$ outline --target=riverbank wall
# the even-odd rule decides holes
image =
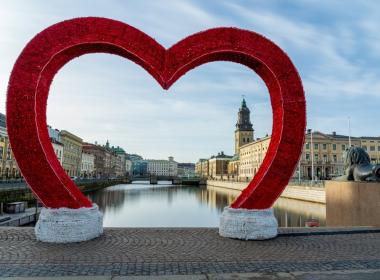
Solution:
[[[281,197],[311,202],[318,203],[326,204],[326,195],[324,187],[319,187],[296,185],[288,185],[284,191],[281,195]],[[227,189],[238,191],[242,191],[248,184],[247,182],[235,182],[231,181],[211,180],[207,180],[207,186],[209,186]]]
[[[26,201],[30,205],[35,204],[36,200],[31,190],[25,182],[23,183],[18,183],[14,185],[10,184],[6,186],[0,186],[0,203],[5,203],[19,201]],[[126,183],[125,179],[106,179],[104,180],[91,180],[76,182],[76,184],[83,193],[87,193],[115,185]]]

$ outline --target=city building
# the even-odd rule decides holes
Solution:
[[[17,165],[16,161],[13,155],[9,141],[8,135],[5,126],[0,126],[0,179],[6,180],[11,179],[20,178],[21,176],[20,172]],[[2,122],[1,125],[4,125],[4,122]]]
[[[132,161],[130,159],[126,158],[125,163],[126,176],[128,176],[132,175]]]
[[[132,161],[132,175],[138,177],[144,177],[148,176],[148,161],[146,160],[140,159],[136,159]]]
[[[6,127],[6,119],[5,115],[0,113],[0,179],[6,180],[11,179],[21,178],[22,177],[12,152],[11,145],[10,145]]]
[[[144,176],[142,177],[148,176],[148,162],[145,160],[143,160],[143,157],[139,155],[135,154],[127,154],[126,160],[127,158],[126,165],[129,160],[131,165],[130,168],[130,175],[138,177],[139,176]],[[128,166],[127,169],[128,171]]]
[[[131,160],[132,162],[140,160],[143,160],[143,157],[139,155],[135,154],[127,154],[127,159]]]
[[[115,170],[115,176],[118,177],[125,177],[126,175],[126,163],[127,155],[124,149],[118,146],[116,147],[112,146],[111,148],[112,152],[116,155]]]
[[[81,170],[80,177],[83,178],[94,178],[95,176],[95,155],[86,151],[83,145],[83,149],[81,161]]]
[[[0,127],[5,128],[6,128],[6,116],[4,114],[0,113]]]
[[[207,178],[209,175],[209,160],[207,159],[199,159],[197,163],[195,165],[196,175],[203,178]]]
[[[148,165],[147,167],[147,171],[149,175],[162,176],[177,176],[178,174],[178,164],[174,159],[173,157],[169,157],[168,160],[157,160],[151,159],[147,160]]]
[[[62,165],[67,174],[72,177],[75,176],[80,177],[81,164],[82,148],[83,142],[81,138],[65,130],[61,130],[59,133],[59,137],[60,141],[63,145],[63,163]]]
[[[370,158],[372,163],[380,163],[380,137],[368,137],[362,136],[364,137],[359,137],[361,147],[366,150],[369,155]]]
[[[238,119],[236,124],[235,135],[235,154],[239,154],[241,146],[245,145],[248,143],[252,142],[254,139],[254,133],[253,126],[250,120],[250,111],[246,104],[246,102],[244,98],[243,98],[240,109],[239,108],[238,115]]]
[[[328,134],[317,131],[312,131],[309,129],[306,133],[305,138],[305,142],[298,166],[293,176],[296,179],[329,179],[344,174],[344,164],[345,154],[350,145],[361,147],[367,151],[372,163],[380,163],[380,137],[350,137],[346,135],[340,135],[335,132]],[[250,118],[250,111],[244,98],[243,99],[238,114],[235,132],[235,155],[230,157],[220,153],[208,159],[200,159],[195,166],[195,171],[197,175],[205,178],[221,178],[226,175],[227,179],[232,180],[246,181],[251,179],[257,172],[262,163],[270,144],[271,136],[267,135],[264,137],[254,139],[254,130]]]
[[[380,137],[350,137],[346,135],[341,135],[334,132],[330,134],[326,134],[318,131],[312,131],[309,129],[305,136],[305,142],[299,166],[293,177],[297,177],[299,176],[304,179],[311,179],[313,174],[315,179],[329,179],[333,177],[339,176],[344,173],[344,164],[345,154],[350,145],[361,147],[368,153],[372,163],[380,163]]]
[[[63,165],[63,159],[64,149],[64,145],[55,138],[50,138],[52,145],[54,151],[56,155],[59,162]]]
[[[94,172],[93,176],[97,178],[107,178],[111,177],[111,152],[108,150],[103,146],[97,144],[97,143],[93,144],[89,143],[84,143],[83,146],[83,152],[85,153],[92,154],[94,157]]]
[[[240,158],[239,154],[235,154],[228,163],[228,175],[230,180],[235,180],[238,178],[239,174]]]
[[[212,178],[214,178],[221,177],[228,174],[228,165],[229,161],[234,157],[226,155],[225,155],[223,151],[214,156],[212,156],[208,161],[208,176]]]
[[[263,160],[268,149],[270,142],[270,137],[268,135],[262,138],[258,138],[254,141],[245,145],[241,146],[239,156],[240,157],[239,164],[239,169],[238,174],[240,179],[244,179],[251,178],[255,175]]]
[[[48,127],[48,133],[50,138],[56,140],[56,141],[60,141],[60,137],[59,135],[60,131],[58,129],[54,129],[50,126],[48,124],[47,129]]]
[[[195,164],[193,163],[178,163],[178,176],[188,177],[192,177],[195,176]]]

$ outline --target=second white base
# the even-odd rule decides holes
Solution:
[[[35,232],[37,240],[45,242],[58,243],[66,243],[86,241],[100,236],[103,232],[103,215],[99,210],[97,205],[93,203],[93,206],[89,208],[85,208],[85,207],[77,209],[61,208],[56,209],[50,208],[42,208],[38,221],[35,227]]]
[[[273,208],[263,209],[252,209],[254,210],[246,209],[225,207],[220,219],[219,234],[224,237],[248,240],[263,240],[276,237],[278,233],[278,224],[273,212]]]

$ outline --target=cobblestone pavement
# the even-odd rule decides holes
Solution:
[[[380,231],[365,231],[353,233],[341,232],[336,233],[327,231],[328,234],[300,235],[281,235],[275,239],[264,241],[245,241],[222,238],[218,234],[217,229],[198,228],[178,229],[106,228],[104,235],[92,241],[70,244],[49,244],[35,241],[34,228],[0,228],[0,277],[17,276],[70,276],[91,275],[108,276],[131,275],[198,275],[207,274],[214,275],[226,273],[264,273],[330,271],[346,271],[350,270],[365,271],[380,269]]]

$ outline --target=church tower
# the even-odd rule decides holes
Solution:
[[[235,137],[235,154],[238,155],[241,146],[249,143],[253,141],[254,139],[254,131],[252,127],[252,124],[250,120],[250,111],[247,106],[246,103],[245,99],[243,98],[238,114],[238,120],[236,124]]]

